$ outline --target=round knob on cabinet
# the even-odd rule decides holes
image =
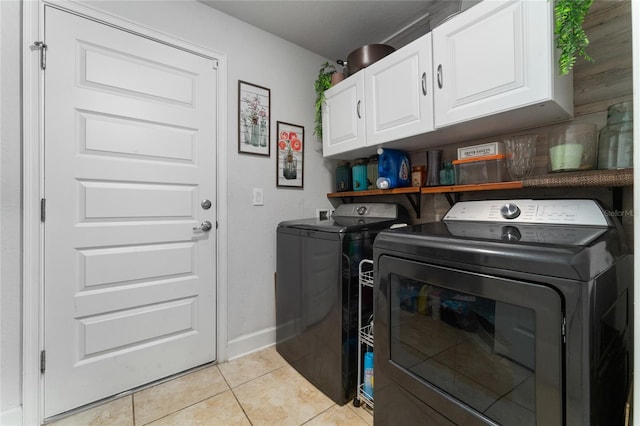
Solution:
[[[521,212],[518,206],[514,203],[506,203],[501,207],[500,212],[503,218],[508,219],[513,219],[517,218],[520,214]]]

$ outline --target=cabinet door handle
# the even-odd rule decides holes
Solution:
[[[360,99],[357,103],[357,115],[359,119],[363,117],[361,117],[360,108],[361,103]]]
[[[437,76],[438,86],[441,90],[443,87],[442,70],[442,66],[443,65],[439,64],[437,70]]]
[[[423,96],[424,95],[427,96],[427,85],[426,76],[427,78],[426,72],[423,72],[421,79]]]

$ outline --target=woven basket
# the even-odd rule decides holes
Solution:
[[[594,170],[579,172],[570,172],[556,173],[539,176],[533,176],[522,179],[522,188],[538,188],[561,187],[602,187],[631,186],[633,183],[633,169],[625,169],[621,170]]]

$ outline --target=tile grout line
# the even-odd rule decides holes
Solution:
[[[234,387],[232,387],[225,377],[223,371],[219,369],[222,376],[231,391],[234,398],[240,407],[248,422],[253,426],[253,423],[250,418],[244,407],[238,398],[234,390],[234,389],[258,379],[274,372],[280,369],[285,367],[285,365],[278,367],[267,372],[263,374],[257,376],[252,379],[248,380],[238,384]]]
[[[228,388],[219,392],[192,403],[184,406],[176,410],[161,417],[155,419],[141,426],[149,425],[159,420],[163,419],[187,409],[215,397],[220,395],[229,390],[230,391],[232,390],[227,380],[222,373],[222,371],[218,368],[218,364],[215,364],[210,367],[215,367],[218,371],[220,375],[223,379]]]
[[[135,392],[131,394],[131,399],[132,417],[132,422],[133,426],[136,426],[135,407],[135,402],[134,398]]]
[[[253,423],[249,417],[243,406],[239,401],[237,396],[233,390],[233,388],[225,376],[223,372],[219,367],[218,369],[223,379],[227,385],[233,396],[238,405],[241,409],[245,417],[249,423],[249,424],[253,426]]]

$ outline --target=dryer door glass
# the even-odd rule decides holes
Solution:
[[[407,388],[418,389],[416,383],[423,383],[426,396],[416,395],[429,405],[428,390],[439,394],[488,423],[531,425],[547,424],[544,419],[562,420],[561,382],[562,370],[561,299],[553,289],[538,285],[406,261],[394,260],[397,268],[388,269],[389,263],[381,262],[381,288],[387,288],[388,337],[382,350],[388,349],[389,365],[406,374]]]

